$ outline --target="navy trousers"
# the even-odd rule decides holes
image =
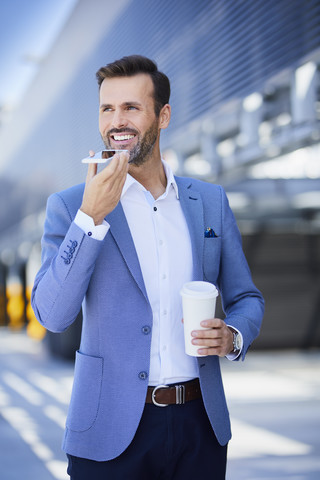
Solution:
[[[204,478],[208,480],[225,480],[227,447],[219,444],[211,427],[201,399],[188,402],[183,405],[172,405],[165,407],[158,407],[152,404],[146,404],[140,423],[133,441],[121,455],[109,461],[99,462],[68,455],[68,472],[71,480],[194,480],[198,478]]]

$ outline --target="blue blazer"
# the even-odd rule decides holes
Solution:
[[[144,407],[148,383],[152,324],[152,313],[134,245],[121,203],[106,218],[111,228],[103,241],[97,241],[86,235],[73,221],[82,200],[84,188],[83,184],[53,195],[48,199],[47,212],[42,243],[42,265],[36,277],[32,294],[32,306],[39,321],[50,331],[62,332],[73,322],[82,306],[83,312],[83,324],[80,348],[76,355],[74,381],[63,443],[64,451],[73,455],[100,461],[112,459],[121,454],[134,438]],[[193,255],[193,279],[214,282],[220,292],[227,323],[242,331],[244,343],[242,359],[259,331],[264,309],[263,298],[253,283],[242,249],[240,235],[223,189],[219,186],[192,179],[176,177],[181,205],[190,230]],[[198,357],[200,383],[205,407],[213,429],[220,444],[225,445],[231,437],[229,417],[222,382],[218,356]],[[208,227],[214,230],[213,236],[204,235]]]

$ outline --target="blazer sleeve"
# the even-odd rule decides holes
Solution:
[[[31,303],[36,316],[39,322],[52,332],[62,332],[75,320],[80,310],[98,256],[103,242],[88,237],[73,221],[72,215],[64,199],[58,194],[54,194],[48,198],[44,232],[41,243],[42,247],[42,257],[41,267],[36,276],[32,292]]]
[[[242,333],[244,342],[243,348],[241,356],[243,360],[246,353],[253,340],[258,336],[264,312],[264,301],[262,295],[253,283],[250,270],[243,251],[241,236],[224,190],[221,187],[221,210],[222,234],[220,267],[218,281],[218,286],[221,292],[222,304],[226,316],[225,320],[227,324],[236,328]]]

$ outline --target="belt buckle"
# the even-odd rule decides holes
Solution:
[[[177,385],[175,386],[176,392],[176,404],[179,405],[184,404],[185,402],[185,386],[183,385]]]
[[[169,405],[170,404],[161,404],[156,401],[155,396],[157,390],[161,388],[169,388],[169,386],[167,385],[158,385],[153,389],[151,397],[153,404],[159,407],[165,407]]]

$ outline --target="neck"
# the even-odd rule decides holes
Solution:
[[[155,199],[156,199],[164,193],[167,185],[167,180],[164,169],[159,152],[158,156],[153,156],[149,159],[142,165],[138,166],[130,165],[129,169],[129,173],[150,192]]]

